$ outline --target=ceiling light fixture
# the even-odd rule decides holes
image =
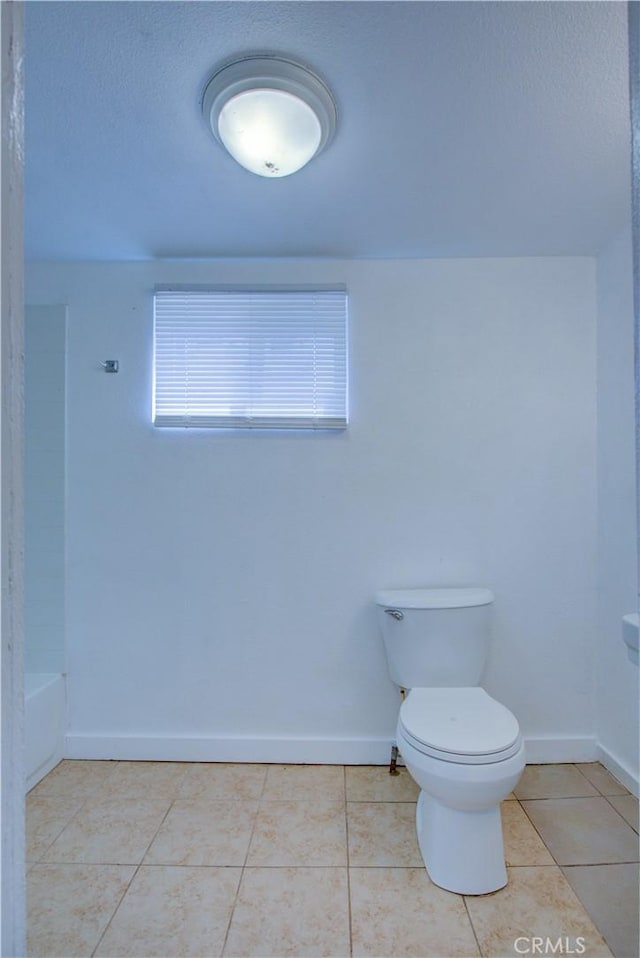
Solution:
[[[329,144],[334,134],[336,122],[336,108],[332,95],[322,80],[301,65],[279,57],[259,56],[240,59],[227,64],[215,73],[206,86],[203,99],[203,113],[215,137],[239,164],[251,172],[266,177],[283,177],[298,171]]]

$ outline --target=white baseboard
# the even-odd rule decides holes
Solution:
[[[631,769],[629,765],[618,756],[616,756],[607,749],[598,744],[598,754],[597,759],[627,788],[636,796],[638,796],[640,783],[637,771]]]
[[[585,736],[581,737],[525,737],[526,760],[528,764],[550,764],[559,763],[590,762],[598,760],[598,746],[595,736]]]
[[[343,739],[230,737],[211,738],[111,736],[98,736],[67,734],[66,739],[66,757],[73,759],[150,760],[163,761],[276,763],[297,764],[361,764],[384,765],[390,762],[391,739],[382,738],[347,738]]]
[[[392,738],[266,738],[243,736],[236,737],[204,738],[147,736],[106,736],[67,734],[65,757],[75,759],[148,760],[164,761],[335,764],[361,764],[384,765],[389,764]],[[564,738],[525,738],[527,763],[551,763],[596,761],[600,758],[596,739],[592,737]],[[613,773],[620,778],[620,774],[612,768]]]

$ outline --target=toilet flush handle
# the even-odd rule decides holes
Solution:
[[[402,611],[395,609],[387,608],[389,609],[385,609],[385,613],[391,616],[398,621],[400,621],[405,617]]]

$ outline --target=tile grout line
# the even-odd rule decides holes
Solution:
[[[91,953],[92,958],[96,953],[100,945],[112,923],[124,899],[129,891],[141,868],[150,848],[167,818],[170,811],[173,807],[175,799],[175,792],[173,797],[170,801],[167,809],[153,835],[147,845],[139,861],[135,866],[134,871],[125,888],[103,931],[95,945]]]
[[[605,795],[601,796],[606,799],[606,800],[610,806],[620,817],[624,822],[632,828],[634,832],[638,835],[638,828],[633,824],[626,819],[626,818],[616,807],[610,800],[611,798],[622,797],[626,796],[614,795],[609,796]]]
[[[536,826],[527,813],[527,809],[522,806],[522,801],[520,803],[527,818],[531,823],[534,829],[547,849],[560,872],[567,883],[572,893],[581,906],[591,922],[601,936],[608,948],[609,944],[605,936],[603,931],[586,905],[568,880],[563,868],[576,867],[568,865],[562,866],[547,844],[544,838],[538,830]],[[590,864],[579,866],[580,867],[597,867],[596,863],[590,863]],[[600,793],[599,796],[587,796],[593,798],[598,797],[607,798]],[[526,799],[523,801],[536,801],[535,799],[531,800]],[[545,866],[549,868],[554,866]]]
[[[175,785],[176,789],[165,814],[148,844],[138,864],[134,866],[134,871],[129,880],[103,931],[95,945],[91,953],[92,958],[96,953],[109,929],[122,903],[143,865],[144,859],[162,827],[175,803],[175,801],[180,799],[180,789],[184,780],[187,776],[190,766],[195,763],[188,763],[188,767],[184,771],[182,775]],[[165,865],[152,866],[144,867],[168,867]],[[116,762],[113,768],[120,763]]]
[[[239,895],[247,866],[248,858],[262,802],[262,797],[264,794],[268,772],[268,766],[264,764],[264,775],[260,792],[256,803],[251,831],[247,845],[243,863],[240,869],[240,873],[236,890],[230,912],[220,954],[220,958],[224,955],[228,942],[231,927],[234,915],[238,902]]]
[[[352,958],[353,954],[353,928],[352,915],[350,862],[349,843],[348,802],[347,804],[347,767],[343,765],[344,803],[345,825],[346,857],[347,896],[348,916],[349,946],[349,956]]]
[[[536,833],[552,858],[555,866],[561,869],[561,866],[536,825],[528,814],[526,809],[523,805],[521,800],[518,800],[520,807]],[[529,801],[525,799],[524,801]]]
[[[582,763],[570,763],[572,768],[573,768],[593,787],[597,790],[600,795],[602,795],[600,788],[591,781],[586,774],[578,765]]]
[[[98,788],[103,786],[105,782],[101,782],[99,786],[97,785],[92,788],[91,794],[86,795],[82,798],[78,807],[73,814],[62,827],[55,837],[46,847],[38,859],[33,862],[28,862],[25,857],[25,865],[32,866],[36,864],[51,864],[43,860],[53,846],[58,840],[66,829],[69,827],[79,814],[87,802],[96,797]],[[71,791],[69,794],[53,795],[42,795],[43,800],[51,800],[70,799],[74,797]],[[25,820],[27,813],[27,801],[30,794],[38,788],[40,781],[25,794]],[[105,776],[105,780],[113,774],[115,767],[119,764],[118,760],[114,760],[112,767]],[[52,771],[59,767],[64,761],[69,762],[75,760],[63,759]],[[37,796],[34,796],[34,800],[37,801]],[[110,763],[109,759],[106,763]]]
[[[558,795],[545,796],[527,797],[523,796],[518,798],[518,801],[522,802],[551,801],[569,801],[606,798],[603,794],[599,793],[598,794],[582,795],[566,795],[556,796]]]
[[[606,768],[600,761],[593,763],[572,763],[573,767],[584,777],[587,782],[595,788],[602,797],[607,798],[609,797],[597,784],[592,781],[580,767],[581,764],[595,764],[601,766],[605,773],[622,788],[625,788],[624,792],[611,793],[612,796],[631,795],[633,794],[617,779],[615,775]]]
[[[46,856],[53,846],[67,829],[76,819],[87,804],[93,801],[99,803],[122,800],[124,796],[102,798],[100,792],[115,773],[116,768],[123,763],[118,760],[104,760],[105,764],[111,764],[112,767],[105,776],[105,780],[92,787],[91,792],[82,798],[78,807],[53,840],[48,844],[38,860],[33,862],[24,862],[31,866],[36,864],[123,864],[121,863],[97,862],[68,862],[44,861]],[[69,799],[73,797],[73,793],[57,795],[41,796],[45,800]],[[66,760],[66,762],[79,761],[83,760]],[[157,830],[152,839],[152,842],[157,835]],[[171,799],[170,808],[173,803],[174,799]],[[148,846],[143,856],[148,852]],[[182,777],[187,774],[185,770]],[[164,818],[158,829],[163,824]]]
[[[474,938],[475,939],[478,951],[478,955],[483,958],[484,954],[479,940],[468,905],[467,898],[469,896],[462,895],[463,902]]]
[[[140,869],[141,864],[134,867],[134,871],[124,889],[110,917],[91,952],[91,958],[95,955],[103,939],[111,925],[120,907]]]
[[[50,850],[58,840],[66,829],[70,826],[82,809],[88,799],[85,797],[80,803],[74,814],[69,819],[61,828],[54,838],[47,845],[37,860],[30,862],[25,858],[25,865],[32,866],[38,864],[48,864],[44,860]],[[59,796],[65,798],[68,796]]]
[[[559,868],[568,867],[596,867],[600,865],[619,864],[632,864],[640,861],[640,846],[636,851],[636,857],[628,861],[622,862],[618,861],[610,862],[581,862],[570,864],[566,864],[560,863],[538,829],[535,823],[528,814],[527,810],[522,803],[526,802],[549,801],[574,801],[577,799],[595,799],[600,798],[605,800],[609,806],[624,823],[638,836],[638,832],[609,800],[609,797],[601,793],[597,795],[587,796],[564,796],[556,798],[518,799],[524,813]]]
[[[571,891],[576,899],[582,907],[595,928],[610,951],[612,956],[617,958],[603,928],[600,925],[591,911],[578,892],[568,880],[563,870],[563,866],[560,866],[563,875],[567,881]],[[589,865],[587,866],[576,866],[579,867],[599,867],[596,865]],[[575,866],[564,866],[564,868],[577,867]],[[623,956],[618,957],[623,958]]]

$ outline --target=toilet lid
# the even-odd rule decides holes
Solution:
[[[510,750],[519,741],[520,733],[517,720],[507,708],[492,698],[481,687],[465,688],[413,688],[401,706],[399,719],[404,729],[418,747],[422,744],[430,750],[462,756],[477,756],[497,754]]]

